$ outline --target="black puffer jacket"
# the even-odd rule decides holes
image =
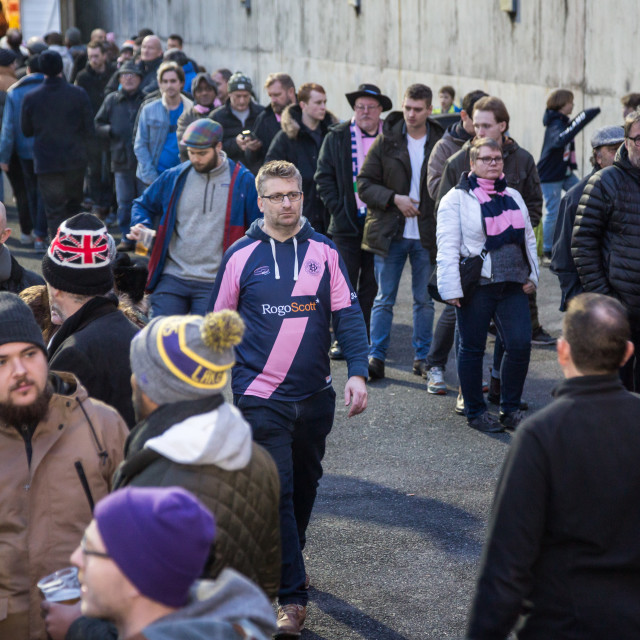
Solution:
[[[402,111],[393,111],[386,119],[383,125],[383,132],[372,145],[357,179],[357,188],[361,199],[368,207],[363,236],[362,248],[386,258],[391,241],[403,238],[405,217],[392,201],[396,194],[405,195],[410,194],[411,174],[411,163],[406,140],[406,128]],[[436,222],[434,214],[434,202],[428,194],[427,183],[427,165],[433,148],[445,131],[435,120],[428,118],[427,123],[427,138],[420,178],[420,200],[418,222],[421,243],[430,253],[431,260],[435,263],[436,253]]]
[[[309,221],[316,231],[325,234],[328,226],[328,215],[323,203],[317,192],[314,178],[317,166],[321,144],[328,132],[331,125],[336,123],[337,119],[328,111],[319,126],[321,141],[317,140],[302,121],[302,111],[300,105],[289,105],[283,112],[281,122],[282,130],[276,134],[266,154],[265,162],[276,160],[285,160],[294,164],[302,174],[304,198],[303,214]]]
[[[592,177],[585,188],[578,207],[573,233],[572,254],[584,291],[600,293],[618,298],[627,308],[634,328],[640,328],[640,169],[631,165],[626,147],[622,145],[617,153],[614,165],[601,170]]]

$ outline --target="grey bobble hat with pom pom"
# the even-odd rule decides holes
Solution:
[[[160,317],[152,320],[132,341],[130,349],[131,368],[139,389],[155,403],[159,405],[202,398],[221,392],[227,381],[227,371],[235,364],[234,347],[241,342],[244,331],[244,324],[237,311],[224,310],[203,316],[193,315]]]

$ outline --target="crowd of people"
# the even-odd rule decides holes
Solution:
[[[446,395],[445,367],[453,348],[459,381],[456,411],[479,432],[517,431],[501,478],[468,631],[469,639],[505,637],[530,601],[522,638],[606,637],[598,630],[615,628],[619,638],[640,624],[634,615],[595,597],[598,588],[631,600],[640,585],[632,525],[616,492],[637,497],[635,410],[640,383],[640,282],[639,277],[640,115],[632,93],[623,98],[625,126],[603,126],[592,135],[593,173],[578,179],[574,139],[601,110],[589,108],[570,120],[575,97],[565,88],[550,93],[544,114],[545,140],[538,162],[509,135],[510,114],[501,98],[472,90],[456,106],[454,87],[442,86],[434,109],[432,89],[419,82],[406,87],[399,110],[375,84],[364,83],[344,95],[354,115],[342,122],[327,109],[327,92],[317,81],[296,86],[287,72],[269,73],[263,85],[270,102],[260,106],[252,79],[242,71],[208,70],[186,54],[178,33],[163,41],[147,28],[117,47],[111,34],[95,28],[87,44],[74,28],[23,43],[19,32],[9,29],[0,47],[0,165],[13,187],[22,243],[42,255],[42,276],[22,268],[5,244],[11,232],[0,203],[0,434],[4,476],[0,501],[0,594],[6,599],[0,636],[36,640],[186,637],[194,624],[211,638],[299,637],[305,626],[310,579],[302,557],[336,405],[330,359],[347,361],[344,401],[351,418],[367,408],[367,384],[384,378],[396,300],[408,257],[413,301],[412,369],[433,396]],[[540,325],[536,294],[542,264],[559,275],[565,323],[556,349],[565,378],[556,401],[526,421],[523,394],[532,346],[557,343]],[[80,570],[81,601],[41,601],[36,582],[71,562]],[[615,404],[623,441],[617,450],[597,432],[604,406]],[[578,565],[589,596],[578,607],[563,587],[573,587]],[[489,331],[496,336],[490,380],[485,382],[483,361]],[[588,469],[591,441],[602,455],[595,479]],[[617,586],[615,570],[629,571],[629,579]],[[435,300],[445,304],[434,331]],[[598,546],[602,563],[589,556],[589,543]],[[593,512],[599,512],[594,531],[584,531]],[[230,382],[231,403],[222,395]]]

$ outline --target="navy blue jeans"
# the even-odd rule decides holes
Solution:
[[[468,419],[475,418],[487,410],[482,391],[482,368],[489,323],[493,317],[506,349],[501,366],[501,412],[510,413],[518,410],[529,364],[531,347],[531,323],[527,296],[524,292],[520,283],[495,283],[478,287],[470,302],[463,307],[456,309],[460,339],[460,346],[458,356],[458,373]]]
[[[116,196],[118,207],[117,215],[119,227],[122,235],[122,239],[126,241],[126,236],[129,232],[131,224],[131,212],[133,200],[142,194],[142,183],[135,177],[136,169],[126,171],[118,171],[114,172]]]
[[[308,594],[304,588],[305,576],[304,560],[302,554],[306,541],[306,531],[316,497],[318,484],[323,472],[321,462],[324,456],[326,439],[332,428],[335,410],[335,391],[330,387],[301,401],[286,401],[265,399],[248,395],[234,395],[234,404],[240,409],[252,428],[254,441],[264,447],[272,456],[278,469],[280,481],[280,525],[282,556],[281,582],[278,597],[280,605],[295,603],[307,606]]]
[[[150,297],[151,313],[152,318],[160,316],[193,314],[206,315],[211,297],[214,283],[183,279],[169,274],[163,274]]]

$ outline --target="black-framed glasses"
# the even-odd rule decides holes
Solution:
[[[490,166],[494,166],[503,163],[504,161],[502,157],[491,157],[487,156],[485,157],[477,157],[476,161],[478,161],[486,165]]]
[[[640,135],[639,135],[635,137],[631,137],[627,136],[627,139],[632,141],[636,147],[640,147]]]
[[[302,192],[298,191],[295,191],[284,194],[262,195],[261,198],[267,199],[271,202],[275,204],[279,204],[283,202],[285,197],[291,202],[295,202],[299,201],[302,196]]]
[[[108,553],[96,551],[96,550],[87,549],[86,544],[86,536],[83,536],[81,541],[80,546],[81,551],[84,556],[93,556],[105,559],[111,559],[111,557]]]

